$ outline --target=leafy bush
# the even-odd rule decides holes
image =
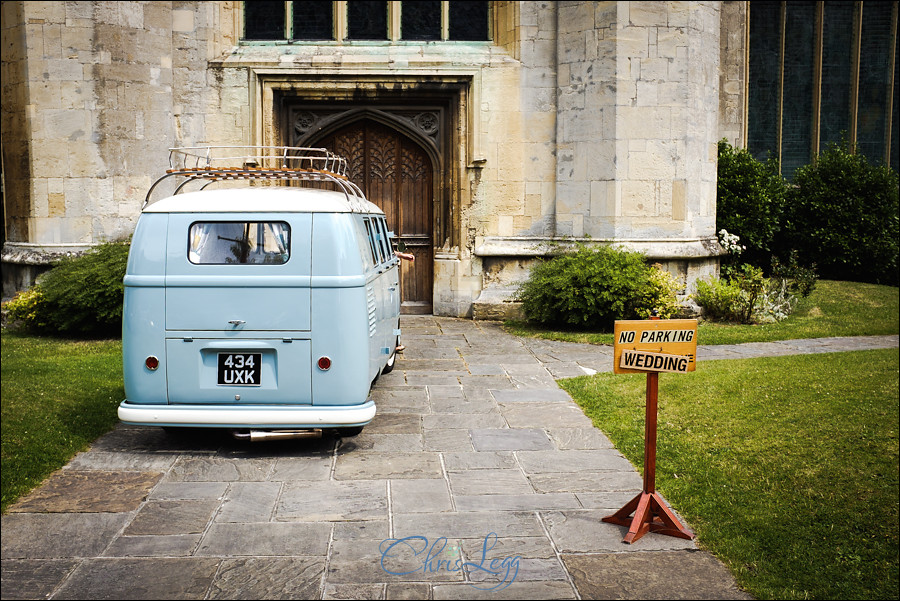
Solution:
[[[696,292],[693,297],[709,319],[745,323],[769,323],[785,319],[795,310],[801,296],[808,296],[814,288],[817,277],[813,269],[801,268],[797,264],[793,253],[788,264],[773,263],[773,277],[765,278],[761,269],[746,263],[729,271],[729,277],[713,278],[708,281],[699,280],[696,285]]]
[[[734,309],[740,323],[752,323],[758,312],[760,301],[766,295],[767,283],[760,268],[747,264],[743,264],[740,269],[735,272],[730,281],[739,287],[741,293],[736,302]]]
[[[718,145],[718,176],[716,222],[717,231],[724,229],[733,234],[739,236],[745,245],[743,261],[764,268],[768,266],[781,225],[782,214],[788,185],[780,174],[777,161],[772,158],[764,162],[758,161],[745,149],[736,149],[723,139]]]
[[[80,337],[112,337],[121,335],[122,311],[124,292],[123,279],[126,267],[129,245],[127,241],[103,243],[80,256],[64,259],[40,277],[32,289],[19,295],[7,304],[11,321],[20,320],[23,327],[36,333]]]
[[[648,316],[651,309],[659,309],[661,317],[668,318],[677,310],[677,303],[673,297],[677,285],[669,275],[648,265],[640,253],[605,247],[589,248],[580,245],[575,252],[540,262],[533,269],[529,278],[519,288],[517,297],[523,304],[523,311],[529,321],[555,327],[593,329],[610,331],[616,319],[636,319]]]
[[[771,323],[785,319],[794,311],[799,301],[799,297],[791,291],[791,285],[790,280],[771,278],[766,280],[763,292],[758,299],[753,316],[753,321],[761,323]]]
[[[705,317],[712,320],[731,321],[740,321],[737,311],[737,307],[741,294],[740,287],[726,279],[718,278],[712,278],[708,280],[697,280],[696,285],[696,292],[693,296],[699,306],[703,309]]]
[[[678,313],[681,308],[677,295],[681,287],[674,276],[663,268],[661,264],[653,264],[651,268],[646,290],[643,300],[636,309],[637,316],[642,319],[649,319],[654,308],[661,319],[668,319]]]
[[[735,322],[747,324],[757,322],[767,313],[767,294],[769,290],[769,283],[764,277],[761,269],[745,263],[735,270],[730,278],[712,278],[708,281],[698,280],[696,284],[697,291],[694,297],[698,304],[704,311],[705,316],[710,319]]]
[[[794,177],[795,188],[791,190],[785,210],[785,227],[780,245],[782,250],[796,248],[800,263],[807,264],[816,261],[821,276],[829,279],[898,285],[898,219],[898,190],[900,186],[897,173],[886,166],[871,165],[863,155],[851,153],[846,144],[832,144],[811,164],[798,169]]]
[[[810,267],[803,267],[799,264],[797,251],[793,248],[788,254],[787,262],[783,262],[775,256],[772,260],[771,273],[773,278],[783,280],[791,293],[805,297],[809,296],[815,288],[818,277],[816,270],[816,264],[812,263]]]
[[[10,323],[24,328],[30,331],[39,331],[47,325],[45,319],[46,311],[43,294],[35,287],[28,290],[20,292],[5,305]]]

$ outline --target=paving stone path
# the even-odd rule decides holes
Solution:
[[[555,379],[612,370],[611,348],[516,338],[504,333],[495,323],[445,318],[404,316],[402,324],[406,349],[394,372],[379,379],[373,391],[379,414],[356,438],[242,443],[212,432],[170,437],[160,429],[119,426],[76,457],[2,517],[2,598],[214,599],[219,598],[406,599],[747,598],[721,563],[689,541],[649,533],[633,545],[623,544],[624,528],[599,521],[639,492],[643,482],[633,467],[556,384]],[[698,348],[699,360],[891,347],[899,345],[895,336],[812,340]]]

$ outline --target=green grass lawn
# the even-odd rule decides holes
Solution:
[[[121,341],[69,341],[18,335],[3,331],[1,359],[2,381],[2,414],[0,420],[2,431],[2,465],[0,469],[2,510],[37,485],[52,472],[64,465],[78,452],[86,449],[94,439],[113,428],[117,421],[116,407],[124,397],[121,363]]]
[[[762,325],[738,325],[701,321],[698,328],[698,344],[713,345],[838,336],[895,334],[900,332],[900,296],[896,287],[857,283],[821,280],[810,296],[801,300],[795,312],[787,319],[777,323]],[[516,335],[585,343],[613,345],[612,333],[572,332],[559,332],[518,322],[508,322],[505,326],[508,332]]]
[[[660,374],[658,421],[657,489],[696,532],[698,543],[728,565],[742,587],[761,599],[898,599],[898,350],[885,350],[742,360],[701,362],[692,374]],[[636,466],[643,465],[645,375],[600,374],[560,382],[591,419]]]

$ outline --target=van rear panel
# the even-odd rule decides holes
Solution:
[[[361,399],[367,396],[370,384],[377,374],[370,371],[369,356],[369,341],[365,302],[365,288],[361,286],[349,288],[315,288],[313,294],[313,308],[317,317],[313,326],[313,364],[317,363],[319,358],[327,357],[332,365],[325,371],[316,365],[312,371],[314,405],[335,405],[346,404],[351,399]]]
[[[311,375],[311,340],[296,340],[289,338],[270,339],[262,338],[244,339],[190,338],[170,338],[166,340],[166,355],[168,363],[168,399],[171,404],[312,404]]]
[[[147,284],[150,276],[126,276],[124,295],[123,328],[123,373],[126,398],[132,402],[144,404],[166,404],[168,400],[166,384],[167,372],[164,323],[158,314],[165,301],[165,288],[161,285],[162,276],[159,276],[160,284],[155,286]],[[147,357],[155,357],[160,363],[154,371],[146,366]],[[135,284],[134,279],[145,279],[141,284]]]
[[[227,286],[204,286],[200,276],[193,280],[181,281],[178,286],[167,285],[165,318],[167,331],[200,331],[217,332],[219,336],[227,337],[237,332],[310,331],[310,296],[309,279],[291,276],[280,279],[286,287],[274,287],[260,283],[260,279],[249,275],[237,275],[230,278]]]

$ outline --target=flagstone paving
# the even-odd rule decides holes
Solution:
[[[404,352],[393,373],[383,376],[372,390],[379,412],[371,424],[355,438],[243,443],[214,431],[190,431],[174,437],[157,428],[119,426],[56,473],[2,517],[2,598],[215,599],[219,598],[524,599],[623,598],[748,599],[721,563],[689,541],[650,533],[631,546],[622,542],[624,528],[600,521],[642,490],[640,475],[555,383],[555,379],[612,369],[612,348],[516,338],[504,333],[496,323],[426,316],[402,317]],[[700,360],[897,347],[897,336],[827,339],[697,348]]]

